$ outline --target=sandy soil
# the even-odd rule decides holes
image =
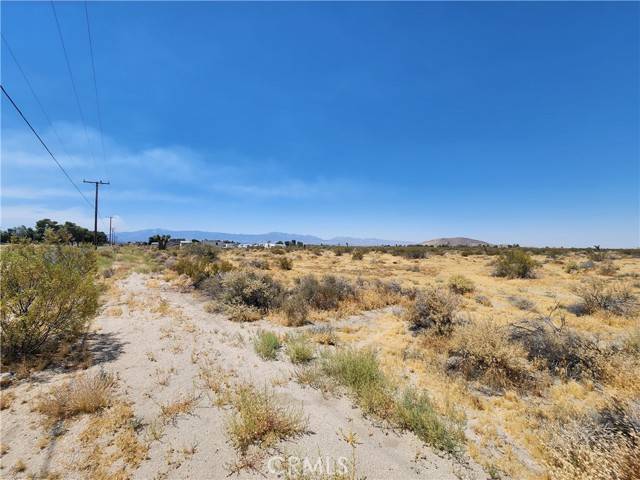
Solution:
[[[393,431],[365,418],[347,397],[326,397],[318,391],[300,386],[293,378],[294,367],[284,356],[275,361],[264,361],[255,354],[251,340],[258,329],[287,330],[264,321],[248,324],[232,323],[223,316],[205,312],[206,300],[195,293],[183,293],[156,276],[135,273],[114,283],[89,340],[94,359],[89,372],[105,370],[118,376],[118,397],[133,407],[136,437],[147,451],[139,466],[124,469],[124,476],[142,479],[169,478],[219,479],[227,477],[239,457],[226,436],[226,421],[231,413],[228,408],[216,406],[200,377],[201,369],[213,365],[222,367],[236,379],[248,381],[261,388],[272,389],[283,403],[301,406],[308,417],[308,433],[278,445],[272,454],[291,454],[302,457],[308,456],[314,464],[319,457],[351,457],[352,448],[340,437],[340,432],[355,432],[360,443],[356,449],[358,478],[381,479],[424,479],[487,478],[475,463],[441,457],[412,434]],[[30,379],[10,388],[16,399],[2,414],[2,478],[42,477],[59,475],[63,478],[85,478],[88,474],[77,472],[80,464],[101,448],[120,448],[121,444],[108,438],[99,444],[83,440],[83,433],[92,419],[90,415],[79,416],[52,427],[46,427],[42,416],[33,410],[39,396],[71,378],[73,374],[48,370],[34,375]],[[159,422],[162,405],[191,396],[196,398],[193,408],[169,421]],[[238,478],[276,478],[263,461],[259,472],[242,469]],[[368,312],[361,320],[371,321],[377,313]],[[22,461],[25,469],[15,468]]]

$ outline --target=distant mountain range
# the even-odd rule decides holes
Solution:
[[[137,231],[116,233],[118,243],[137,242],[146,242],[152,235],[171,235],[172,238],[221,240],[227,240],[250,244],[294,240],[308,244],[343,245],[347,244],[357,246],[394,245],[405,245],[411,243],[406,241],[389,240],[372,238],[338,237],[324,239],[315,236],[291,233],[275,232],[260,234],[242,234],[189,230],[146,229]]]
[[[461,237],[448,237],[446,238],[439,238],[426,241],[422,242],[421,245],[432,246],[449,246],[453,247],[464,246],[475,246],[490,245],[487,242],[479,240],[469,238]]]

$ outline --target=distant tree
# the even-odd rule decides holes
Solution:
[[[150,244],[154,242],[158,242],[158,248],[161,250],[165,250],[167,247],[168,242],[171,237],[171,235],[155,235],[150,237],[149,238],[149,244]]]

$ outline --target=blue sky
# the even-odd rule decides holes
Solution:
[[[635,246],[639,245],[640,119],[639,3],[150,3],[89,3],[105,149],[102,157],[83,3],[58,3],[56,7],[87,125],[86,136],[68,75],[50,4],[2,2],[2,30],[54,124],[51,129],[2,43],[2,82],[76,181],[91,177],[111,180],[101,196],[101,216],[115,215],[119,231],[158,227],[252,233],[281,231],[330,236],[345,235],[419,241],[440,236],[468,236],[493,242],[535,245],[580,245]],[[2,107],[2,226],[8,227],[46,216],[92,226],[92,213],[3,98]],[[91,196],[91,186],[79,184]]]

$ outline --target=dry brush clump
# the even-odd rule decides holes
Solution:
[[[577,307],[578,313],[591,314],[601,311],[620,316],[632,316],[638,312],[638,301],[628,285],[618,282],[610,283],[597,279],[590,279],[574,289],[574,293],[581,298],[581,302]]]
[[[637,402],[624,404],[614,400],[607,406],[593,414],[550,424],[545,428],[544,448],[546,455],[546,461],[550,476],[553,480],[578,480],[582,479],[605,480],[638,480],[640,476],[640,406]]]
[[[598,381],[603,380],[607,374],[610,358],[613,352],[600,346],[596,340],[582,333],[566,327],[563,318],[558,326],[552,319],[555,309],[548,316],[519,322],[510,326],[509,338],[519,344],[526,350],[528,358],[554,375],[576,380],[587,379]]]
[[[99,290],[94,280],[96,269],[96,257],[94,251],[86,248],[62,246],[22,244],[6,246],[3,250],[0,262],[1,267],[0,338],[2,345],[2,362],[10,361],[56,350],[64,343],[72,342],[86,332],[90,320],[97,310]]]
[[[534,366],[527,360],[527,353],[521,345],[510,341],[508,329],[488,319],[467,324],[457,329],[452,336],[449,348],[449,358],[447,362],[447,369],[451,372],[460,372],[467,380],[477,380],[491,388],[501,391],[506,389],[527,390],[534,389],[539,383]]]
[[[448,286],[451,291],[458,294],[463,295],[468,293],[472,293],[475,289],[475,284],[471,280],[467,278],[462,275],[454,275],[449,278],[448,282]]]
[[[405,314],[405,319],[413,330],[426,329],[432,329],[438,334],[442,335],[449,334],[453,330],[456,316],[460,306],[460,299],[458,295],[453,293],[446,289],[439,287],[431,287],[418,293],[413,301],[408,308]]]
[[[115,376],[103,371],[93,375],[86,373],[75,378],[61,387],[52,388],[50,392],[41,399],[37,407],[38,411],[55,421],[60,420],[84,413],[93,413],[105,408],[111,404],[116,384]]]
[[[293,406],[284,406],[268,389],[261,390],[249,384],[243,384],[236,387],[230,398],[230,402],[235,411],[227,420],[227,431],[232,444],[241,455],[246,455],[252,445],[261,449],[267,449],[274,446],[279,441],[304,434],[307,430],[308,421],[303,412],[301,407]]]

